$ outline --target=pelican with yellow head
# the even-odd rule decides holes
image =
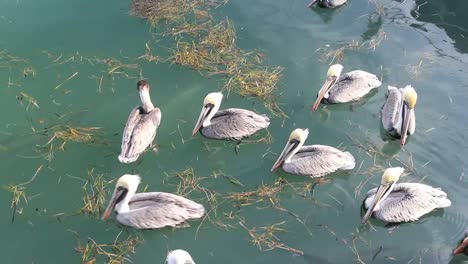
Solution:
[[[418,98],[418,94],[412,86],[408,85],[403,88],[399,88],[391,86],[388,87],[388,92],[386,101],[382,109],[382,123],[384,128],[390,135],[401,138],[400,142],[402,145],[406,144],[407,136],[414,134],[416,126],[415,106]]]
[[[286,144],[286,145],[271,169],[273,171],[280,167],[285,171],[292,174],[314,177],[320,177],[339,170],[349,170],[355,168],[355,161],[353,156],[348,152],[344,152],[331,146],[319,145],[313,145],[303,146],[309,134],[309,130],[297,128],[291,133]]]
[[[231,108],[218,111],[220,107],[223,98],[223,94],[220,92],[215,92],[207,95],[204,100],[201,112],[200,113],[198,119],[192,132],[192,136],[194,136],[199,132],[206,137],[216,139],[235,140],[239,141],[252,135],[259,130],[268,127],[270,123],[269,118],[265,115],[261,115],[249,110],[235,108]]]
[[[428,185],[419,183],[396,183],[404,172],[404,168],[398,167],[392,168],[387,168],[383,173],[379,187],[371,189],[367,194],[364,204],[366,211],[362,221],[363,224],[367,222],[371,216],[383,221],[391,223],[409,222],[414,221],[438,208],[444,208],[451,205],[451,201],[447,198],[447,194],[439,188],[434,188]]]
[[[128,226],[138,229],[154,229],[166,227],[181,227],[186,226],[185,222],[191,219],[201,218],[205,213],[204,207],[200,204],[180,196],[169,193],[161,192],[156,192],[136,193],[138,186],[141,181],[140,176],[127,174],[120,177],[117,182],[109,204],[103,215],[102,219],[106,220],[114,210],[117,212],[117,221],[122,224]]]
[[[335,104],[338,103],[345,103],[359,100],[366,95],[373,89],[378,87],[382,84],[376,75],[360,70],[351,71],[342,75],[343,66],[339,63],[334,65],[330,66],[327,72],[327,77],[325,82],[318,93],[317,98],[312,107],[312,111],[316,111],[321,103]]]

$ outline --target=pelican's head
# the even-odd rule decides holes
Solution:
[[[406,142],[409,126],[412,122],[416,122],[411,118],[415,118],[414,110],[417,100],[418,95],[417,94],[415,90],[412,86],[409,85],[404,88],[403,95],[404,106],[403,104],[404,112],[403,121],[401,133],[401,143],[403,146]]]
[[[414,109],[417,102],[418,95],[417,94],[417,93],[413,87],[408,85],[404,89],[404,93],[403,98],[404,96],[404,101],[408,106],[409,109]]]
[[[381,180],[381,185],[385,185],[392,184],[398,181],[400,177],[403,173],[404,172],[404,168],[400,167],[394,167],[392,168],[388,168],[385,170]]]
[[[190,254],[184,250],[178,249],[169,252],[166,259],[167,264],[195,264]]]
[[[381,183],[377,190],[377,191],[371,204],[367,209],[366,213],[362,219],[362,224],[366,223],[374,211],[378,209],[380,204],[392,191],[395,184],[403,173],[405,168],[399,167],[392,167],[394,168],[389,168],[385,170],[382,176]]]
[[[150,88],[149,83],[145,80],[142,80],[138,81],[137,85],[137,89],[138,91],[145,90],[149,90]]]
[[[340,64],[331,65],[327,72],[327,78],[321,89],[319,90],[317,98],[315,102],[314,103],[312,110],[316,111],[321,101],[335,84],[339,78],[344,67]]]
[[[309,134],[309,130],[307,128],[305,129],[295,129],[290,135],[287,143],[282,152],[274,164],[271,170],[272,171],[276,170],[279,167],[285,162],[290,162],[292,157],[303,145]]]
[[[131,197],[135,194],[139,184],[140,184],[141,178],[137,175],[133,175],[127,174],[120,177],[117,182],[109,204],[102,218],[105,221],[110,215],[113,209],[115,208],[117,212],[125,211],[128,207],[128,202]],[[122,203],[120,202],[125,201]]]
[[[202,126],[205,127],[211,125],[210,121],[211,119],[218,110],[222,101],[224,95],[220,92],[215,92],[207,95],[204,100],[202,109],[196,124],[192,132],[192,136],[193,136],[199,131]]]

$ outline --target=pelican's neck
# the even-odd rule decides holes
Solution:
[[[301,149],[304,144],[305,141],[303,141],[299,143],[296,147],[292,149],[286,157],[285,161],[283,162],[287,163],[290,163],[293,156]]]
[[[150,96],[149,91],[148,89],[141,89],[139,92],[143,107],[143,110],[144,108],[145,112],[149,112],[154,109],[154,105],[152,104]]]
[[[124,199],[117,204],[116,203],[115,210],[118,213],[125,213],[130,211],[129,202],[136,192],[136,188],[134,189],[129,189]]]
[[[207,127],[211,125],[211,120],[213,117],[217,112],[219,110],[220,104],[216,104],[218,105],[214,105],[209,114],[205,119],[203,122],[203,127]]]

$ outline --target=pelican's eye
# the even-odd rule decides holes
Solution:
[[[300,142],[298,139],[292,139],[291,141],[290,139],[290,144],[298,145]]]

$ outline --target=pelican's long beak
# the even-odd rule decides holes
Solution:
[[[209,114],[214,106],[215,105],[209,104],[208,104],[203,107],[199,116],[196,124],[192,132],[192,136],[195,136],[201,127],[206,118]]]
[[[320,88],[320,93],[315,101],[313,106],[312,111],[316,111],[318,109],[318,105],[319,107],[321,101],[327,92],[332,88],[335,83],[337,79],[337,76],[328,76],[326,80],[321,89]]]
[[[120,201],[124,199],[128,191],[128,189],[123,187],[117,187],[114,192],[112,196],[111,200],[103,215],[102,220],[106,220],[110,215],[116,204],[120,202]]]
[[[308,4],[308,8],[312,7],[318,0],[313,0]]]
[[[406,111],[403,122],[403,126],[401,134],[401,145],[403,145],[406,143],[407,135],[409,127],[411,117],[414,116],[414,109],[408,108],[405,109],[408,111]]]
[[[391,190],[391,186],[395,183],[389,183],[385,184],[381,184],[378,188],[377,192],[371,205],[368,209],[363,218],[362,219],[362,224],[365,224],[371,216],[374,211],[376,206],[380,203],[385,194]]]
[[[291,153],[292,150],[296,148],[299,143],[299,141],[297,140],[292,140],[288,142],[278,158],[271,169],[271,172],[275,171],[276,169],[282,165],[289,153]]]
[[[458,247],[454,249],[453,253],[454,255],[459,254],[463,252],[464,252],[465,248],[468,247],[468,238],[465,238],[462,242]]]

